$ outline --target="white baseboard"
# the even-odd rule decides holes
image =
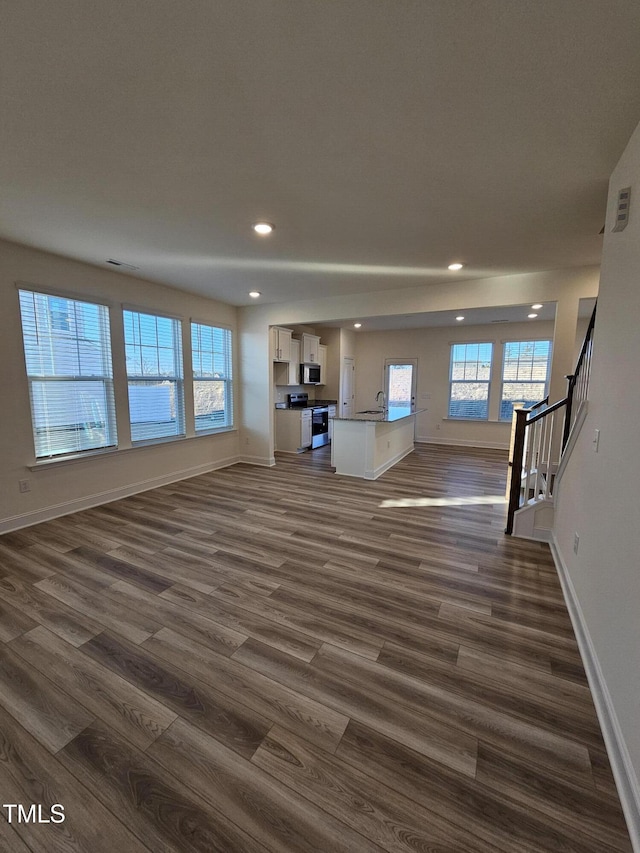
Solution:
[[[349,477],[371,481],[375,480],[414,450],[413,446],[400,451],[392,458],[381,465],[374,469],[368,468],[364,469],[364,473],[347,473],[343,471],[339,472],[334,472],[339,476]]]
[[[117,488],[95,493],[91,495],[42,508],[26,513],[13,516],[0,520],[0,534],[18,530],[39,523],[111,502],[139,493],[203,474],[235,464],[240,460],[237,456],[233,456],[141,481]]]
[[[434,437],[432,436],[424,436],[415,438],[416,443],[423,443],[443,445],[453,446],[472,447],[487,449],[509,450],[509,445],[508,443],[455,439]]]
[[[404,449],[378,467],[372,470],[370,469],[365,471],[364,478],[368,480],[375,480],[409,454],[413,452],[414,448],[413,446]]]
[[[551,543],[553,535],[553,531],[547,528],[534,528],[534,535],[533,537],[534,541],[543,541],[549,543]]]
[[[273,467],[276,463],[275,457],[272,455],[271,457],[253,456],[244,454],[240,454],[235,460],[236,463],[242,463],[266,467]]]
[[[524,535],[520,532],[512,534],[513,538],[516,538],[530,541],[551,543],[553,534],[552,531],[545,528],[534,528],[533,535]]]
[[[595,706],[629,832],[634,853],[640,853],[640,784],[632,764],[607,685],[602,672],[572,581],[554,535],[550,543],[551,550],[561,583],[565,600],[573,626],[587,676]]]

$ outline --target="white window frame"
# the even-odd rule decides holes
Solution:
[[[110,451],[117,447],[117,433],[111,339],[110,306],[102,301],[84,296],[17,283],[25,359],[25,365],[30,397],[36,463]],[[79,310],[83,305],[98,309],[97,327],[99,338],[95,341],[81,335],[81,327],[84,320]],[[60,326],[50,302],[69,302],[74,319],[66,329]],[[57,385],[62,396],[47,395]],[[72,367],[75,360],[76,369],[59,372],[58,367]],[[83,384],[88,391],[76,394]],[[99,394],[91,386],[102,386]],[[38,338],[42,339],[44,346],[38,348]],[[29,335],[36,336],[36,341],[29,341]],[[66,402],[60,407],[61,399]]]
[[[447,414],[448,419],[463,421],[481,420],[489,421],[489,412],[494,353],[494,342],[486,341],[469,341],[451,342],[450,347],[449,372],[449,392]],[[453,414],[451,409],[453,401],[452,394],[454,386],[464,384],[477,384],[486,385],[486,416],[471,415],[467,417]],[[474,361],[465,359],[464,364],[476,364],[476,377],[466,377],[459,379],[453,379],[454,353],[454,347],[479,347],[486,346],[490,347],[489,370],[489,375],[486,380],[477,378],[480,364],[484,362],[479,357]]]
[[[511,414],[507,417],[502,416],[502,410],[504,399],[504,388],[505,384],[515,384],[523,386],[540,384],[541,380],[533,380],[505,379],[505,370],[507,363],[506,352],[509,345],[517,345],[521,348],[523,345],[544,343],[548,344],[548,351],[543,393],[541,398],[534,401],[536,403],[548,396],[550,381],[552,358],[552,341],[548,338],[542,338],[538,339],[516,340],[503,341],[501,383],[498,414],[500,422],[509,422],[513,419]],[[531,403],[526,395],[522,395],[522,402]],[[519,352],[517,363],[519,368],[521,362],[521,352]],[[533,359],[522,360],[530,362],[533,369]]]
[[[233,365],[233,333],[230,327],[208,323],[191,318],[190,326],[193,392],[194,402],[193,409],[195,434],[202,435],[232,429],[234,424]],[[223,396],[224,400],[223,417],[223,422],[215,426],[198,426],[198,420],[197,383],[223,383]],[[205,349],[202,345],[202,332],[211,331],[212,337],[216,333],[223,333],[223,345],[222,352],[217,353],[215,349]],[[206,364],[208,354],[212,357],[209,365]],[[220,357],[217,363],[215,358],[216,354]],[[207,370],[207,365],[212,369]]]
[[[182,319],[147,308],[124,306],[122,316],[124,332],[125,361],[126,367],[129,405],[129,418],[132,446],[181,439],[185,437],[184,371],[182,340]],[[173,395],[174,419],[163,423],[175,423],[175,429],[169,431],[158,429],[154,434],[151,425],[143,436],[142,428],[136,429],[135,424],[144,422],[134,420],[135,413],[133,388],[146,385],[153,387],[163,387],[167,385],[174,388]],[[155,322],[155,344],[143,344],[140,323],[140,317],[152,318]],[[171,347],[161,347],[158,329],[158,319],[171,322]],[[173,353],[173,368],[171,372],[162,373],[160,367],[160,350],[169,350]],[[143,362],[143,347],[149,350],[156,350],[157,372],[152,372],[153,363],[147,362],[146,368]],[[139,371],[130,370],[130,347],[140,349]],[[134,339],[129,341],[128,315],[131,315]],[[171,395],[169,395],[169,413],[171,413]],[[160,423],[149,419],[148,424]],[[138,335],[136,339],[136,322]]]

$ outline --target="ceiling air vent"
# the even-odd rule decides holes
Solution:
[[[630,197],[631,187],[626,187],[628,188],[621,189],[618,194],[618,200],[616,212],[616,220],[612,229],[613,232],[619,232],[625,229],[628,223],[630,206]]]
[[[139,269],[139,267],[123,262],[113,259],[107,259],[106,263],[114,266],[120,268],[131,271],[135,271]]]

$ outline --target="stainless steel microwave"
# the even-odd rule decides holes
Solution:
[[[321,371],[320,365],[316,364],[300,364],[300,384],[307,385],[316,385],[321,383],[320,371]]]

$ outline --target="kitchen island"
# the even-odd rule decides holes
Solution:
[[[414,435],[415,417],[419,412],[407,413],[406,409],[385,411],[375,411],[359,412],[350,417],[333,417],[333,434],[331,448],[331,463],[336,469],[335,474],[374,480],[411,452],[414,447]]]

